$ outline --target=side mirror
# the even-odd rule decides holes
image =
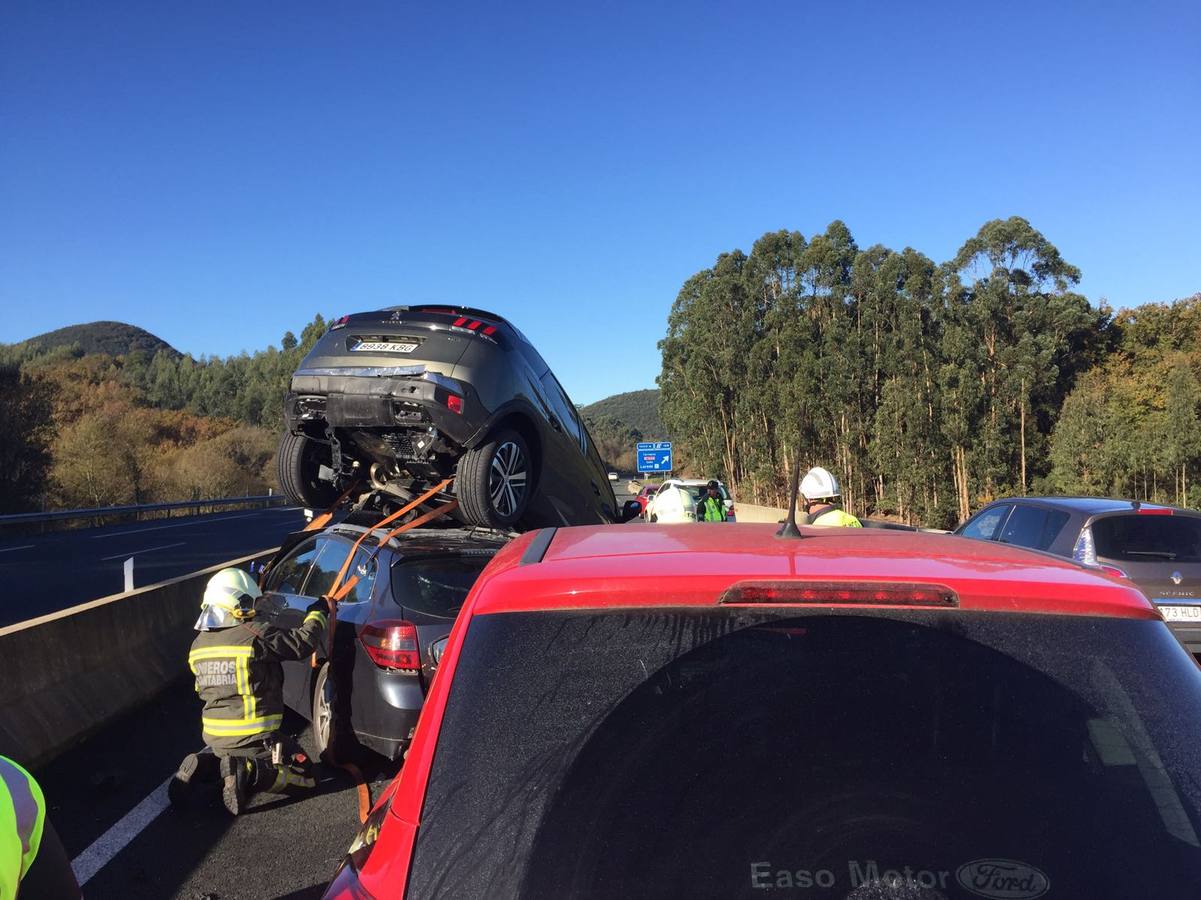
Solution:
[[[620,521],[624,524],[637,518],[641,515],[642,507],[636,500],[629,500],[624,503],[622,508]]]

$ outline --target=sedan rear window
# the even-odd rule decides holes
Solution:
[[[1132,514],[1100,518],[1091,525],[1098,557],[1116,561],[1135,562],[1169,561],[1174,562],[1201,562],[1201,519],[1189,516],[1145,515]]]
[[[472,586],[495,551],[477,551],[469,555],[405,560],[395,565],[392,570],[393,597],[404,609],[426,615],[450,619],[455,618]]]
[[[1160,622],[1046,616],[868,612],[797,615],[796,611],[620,611],[614,612],[510,613],[476,617],[471,623],[441,729],[411,869],[409,897],[656,897],[953,898],[1042,896],[1105,898],[1201,896],[1198,755],[1191,725],[1201,714],[1201,674]]]

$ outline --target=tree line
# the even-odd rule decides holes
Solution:
[[[764,234],[747,254],[735,249],[686,281],[672,306],[662,349],[660,414],[692,470],[721,475],[744,500],[783,505],[792,464],[825,465],[840,476],[847,507],[860,514],[892,516],[911,523],[948,528],[994,497],[1013,494],[1081,492],[1189,502],[1189,473],[1200,464],[1198,298],[1114,314],[1073,290],[1081,275],[1029,221],[1016,217],[988,222],[941,265],[913,248],[860,247],[840,220],[808,239],[793,230]]]

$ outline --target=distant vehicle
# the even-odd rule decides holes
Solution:
[[[708,479],[668,479],[663,482],[662,487],[670,485],[682,487],[688,492],[693,499],[693,506],[700,502],[701,498],[706,495]],[[734,503],[726,486],[719,479],[718,484],[726,511],[728,521],[736,521]],[[653,514],[654,510],[648,510],[647,515]]]
[[[515,326],[495,314],[465,307],[424,305],[355,314],[337,319],[293,373],[283,412],[287,429],[279,446],[278,473],[283,491],[297,504],[324,509],[355,482],[407,501],[454,474],[460,517],[465,523],[505,529],[611,522],[619,518],[612,487],[595,446],[574,406],[541,356]]]
[[[694,487],[687,486],[677,481],[667,481],[662,484],[654,495],[649,499],[645,511],[645,516],[650,523],[675,523],[696,522],[696,506],[699,501],[699,491]]]
[[[341,757],[356,741],[391,759],[399,759],[408,744],[455,616],[481,570],[508,539],[507,535],[475,529],[425,528],[398,535],[381,548],[378,543],[387,532],[375,532],[363,541],[349,571],[360,578],[350,595],[338,605],[332,659],[322,649],[320,667],[312,668],[309,657],[297,663],[284,663],[284,702],[312,722],[319,753],[333,745]],[[368,527],[343,523],[310,535],[303,535],[270,563],[259,608],[264,620],[289,628],[302,622],[307,605],[329,591],[352,546]]]
[[[1201,660],[1201,513],[1175,507],[1104,498],[1072,497],[1024,497],[999,500],[982,508],[955,531],[957,535],[1033,548],[1069,558],[1133,582],[1152,600],[1186,648]]]
[[[1201,787],[1196,768],[1196,723],[1201,720],[1201,671],[1134,586],[1042,553],[948,536],[889,530],[801,528],[806,540],[777,538],[775,525],[738,524],[723,528],[603,527],[549,529],[520,537],[500,552],[473,588],[449,641],[404,767],[376,803],[326,896],[332,898],[802,897],[807,898],[1052,898],[1192,900],[1201,896]]]
[[[612,482],[616,482],[619,478],[619,473],[611,471],[608,474],[608,480]]]
[[[641,487],[634,499],[639,503],[641,512],[645,513],[648,503],[658,490],[658,484],[649,484]]]

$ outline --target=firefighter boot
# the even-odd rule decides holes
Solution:
[[[275,783],[277,773],[275,767],[267,760],[245,757],[226,757],[221,760],[220,770],[223,782],[222,794],[223,802],[228,811],[235,816],[240,814],[247,808],[249,799],[254,793],[266,790]]]
[[[186,755],[168,786],[168,798],[171,804],[177,806],[183,805],[193,800],[199,792],[214,785],[217,780],[219,767],[217,759],[210,751]]]

